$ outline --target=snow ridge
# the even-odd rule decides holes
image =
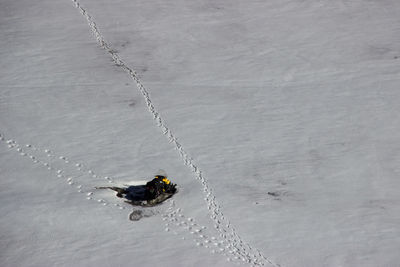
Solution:
[[[210,218],[214,221],[216,230],[219,232],[221,238],[230,244],[232,254],[241,259],[253,265],[263,265],[267,263],[273,266],[280,266],[262,255],[258,249],[252,247],[247,243],[243,242],[230,222],[223,214],[220,206],[217,202],[212,190],[209,185],[205,177],[203,177],[201,170],[196,166],[193,160],[184,149],[175,136],[172,131],[168,128],[153,104],[151,100],[148,92],[140,80],[137,73],[122,61],[122,60],[115,50],[112,50],[110,46],[99,31],[97,26],[92,17],[81,5],[77,0],[72,0],[75,6],[86,19],[91,30],[100,46],[108,52],[116,65],[126,71],[135,82],[138,88],[145,100],[149,111],[153,116],[153,118],[162,132],[175,147],[178,150],[179,154],[185,165],[189,167],[196,177],[203,184],[203,190],[206,196],[207,207],[211,213]]]

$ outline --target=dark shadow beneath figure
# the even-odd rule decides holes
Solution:
[[[120,198],[124,198],[128,201],[138,202],[147,200],[146,199],[145,197],[146,185],[138,185],[136,186],[130,186],[125,188],[123,187],[97,187],[97,189],[110,189],[117,192],[116,196]]]
[[[176,191],[176,189],[172,192],[161,192],[154,198],[149,197],[149,194],[146,185],[140,185],[136,186],[130,186],[126,188],[116,187],[97,187],[97,189],[109,189],[113,190],[117,192],[116,196],[120,198],[126,199],[125,202],[135,206],[151,207],[156,205],[160,203],[173,196]]]

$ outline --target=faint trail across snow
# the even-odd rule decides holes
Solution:
[[[168,138],[168,141],[174,145],[185,165],[189,167],[196,177],[203,184],[203,190],[206,196],[207,207],[210,212],[210,218],[214,221],[214,225],[220,236],[228,244],[228,248],[233,257],[253,265],[263,265],[268,264],[274,266],[280,266],[262,255],[260,251],[242,240],[230,222],[223,214],[219,205],[216,200],[212,190],[209,185],[205,177],[204,178],[201,171],[179,142],[171,130],[168,128],[153,104],[151,100],[148,92],[140,80],[137,73],[134,70],[124,63],[116,51],[111,48],[99,31],[97,26],[92,17],[80,4],[77,0],[72,0],[75,6],[86,19],[91,30],[100,46],[108,52],[116,65],[126,71],[135,82],[138,88],[145,100],[149,111],[164,135]]]
[[[118,203],[112,203],[100,197],[96,197],[93,191],[94,186],[87,182],[85,178],[90,177],[95,180],[96,180],[95,185],[101,181],[109,183],[115,183],[113,179],[107,176],[101,176],[97,174],[85,164],[81,162],[73,162],[67,157],[54,154],[52,150],[48,149],[41,149],[31,144],[22,145],[12,139],[5,140],[5,139],[0,132],[0,141],[5,142],[10,149],[13,149],[23,157],[29,158],[33,164],[37,164],[42,166],[48,170],[55,177],[65,182],[79,193],[85,196],[87,200],[95,201],[104,206],[114,206],[122,210],[126,208]]]

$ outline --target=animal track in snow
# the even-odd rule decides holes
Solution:
[[[168,141],[174,145],[180,156],[184,164],[189,167],[196,177],[203,184],[203,190],[206,195],[206,199],[207,207],[210,212],[210,217],[214,222],[215,229],[219,232],[220,237],[226,241],[238,257],[244,257],[249,264],[254,264],[261,265],[268,264],[274,266],[280,266],[262,255],[259,250],[242,241],[236,230],[222,212],[220,207],[216,200],[212,190],[209,185],[205,177],[203,176],[201,171],[179,142],[171,130],[168,128],[153,104],[151,100],[148,92],[140,80],[137,72],[124,63],[118,54],[117,51],[112,49],[99,31],[97,26],[92,17],[81,5],[78,0],[72,0],[75,6],[85,18],[99,45],[108,52],[116,65],[126,71],[135,83],[144,98],[149,111],[152,115],[157,125],[161,130],[163,134],[167,137]]]
[[[44,167],[56,177],[64,180],[69,186],[73,186],[78,193],[87,193],[87,200],[93,200],[105,206],[110,204],[122,209],[126,208],[119,203],[111,203],[104,200],[93,195],[92,188],[95,186],[90,186],[87,181],[83,179],[84,177],[83,173],[88,169],[83,163],[78,163],[74,166],[79,166],[74,169],[71,165],[67,157],[61,156],[57,156],[48,149],[40,149],[30,144],[23,145],[18,144],[15,140],[11,139],[6,141],[9,148],[13,149],[21,155],[21,156],[29,158],[35,164],[39,164]],[[113,182],[111,178],[107,177],[108,181]],[[76,172],[81,172],[81,174],[77,174]]]

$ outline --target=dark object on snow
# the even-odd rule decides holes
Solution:
[[[141,219],[142,218],[150,217],[156,214],[157,214],[157,212],[153,210],[137,209],[138,210],[133,210],[133,212],[129,215],[129,219],[132,221],[137,221]]]
[[[280,196],[281,195],[277,192],[269,192],[266,194],[276,197]]]
[[[165,176],[157,175],[154,179],[144,185],[134,186],[130,186],[126,188],[116,187],[97,187],[97,189],[109,189],[113,190],[117,192],[117,197],[123,198],[127,199],[126,202],[135,206],[139,206],[148,207],[154,206],[162,202],[171,197],[177,192],[176,185],[170,182]]]
[[[164,194],[172,194],[176,193],[176,185],[171,183],[165,176],[157,175],[154,179],[149,182],[146,183],[145,198],[147,201],[155,199]]]

